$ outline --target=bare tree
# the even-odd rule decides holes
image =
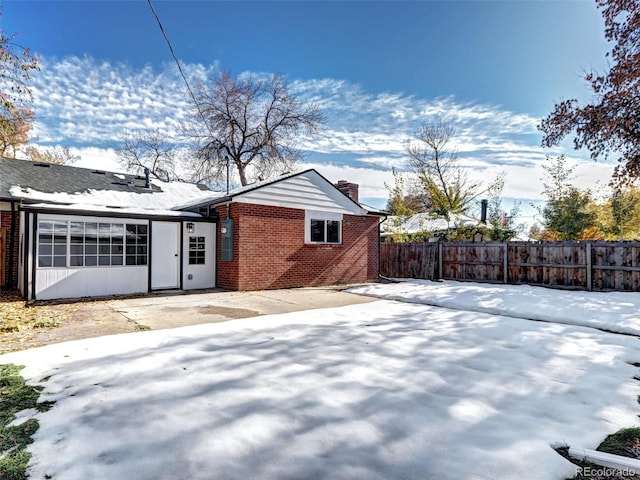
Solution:
[[[176,170],[177,145],[158,130],[152,131],[141,130],[137,131],[124,130],[121,134],[121,143],[116,149],[118,160],[121,166],[129,172],[139,172],[147,168],[153,176],[163,181],[179,180]]]
[[[211,181],[224,179],[227,162],[237,173],[242,185],[247,185],[251,179],[265,178],[290,169],[294,163],[302,157],[302,152],[296,148],[296,142],[303,134],[316,133],[325,119],[317,105],[300,100],[291,91],[285,78],[277,74],[266,78],[259,78],[251,76],[233,76],[223,70],[212,81],[211,86],[198,85],[195,90],[197,108],[193,111],[192,122],[184,128],[185,133],[195,144],[195,157],[199,164],[190,166],[196,178]]]
[[[472,206],[472,202],[481,195],[493,191],[500,183],[503,177],[499,177],[486,188],[479,183],[470,180],[468,174],[460,164],[457,150],[451,146],[451,142],[455,135],[455,128],[441,119],[431,123],[426,123],[416,132],[414,141],[408,140],[405,145],[410,167],[417,176],[425,194],[429,199],[433,213],[450,221],[452,215],[464,213]]]
[[[68,146],[62,146],[46,148],[38,148],[32,145],[28,145],[24,150],[26,158],[34,162],[45,163],[49,163],[59,165],[69,165],[81,159],[81,155],[73,155]]]

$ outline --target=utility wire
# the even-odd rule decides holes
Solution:
[[[160,19],[153,5],[151,0],[147,0],[153,14],[157,22],[163,36],[167,44],[171,54],[178,68],[180,74],[195,105],[197,110],[203,121],[207,129],[213,138],[216,138],[210,127],[191,88],[173,48],[171,43],[164,29]]]

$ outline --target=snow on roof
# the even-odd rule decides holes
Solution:
[[[72,193],[66,192],[56,192],[50,193],[17,186],[10,187],[9,191],[12,196],[26,200],[58,204],[104,206],[153,210],[170,210],[187,200],[194,202],[207,198],[212,192],[208,190],[202,190],[198,185],[179,182],[164,182],[154,179],[151,184],[158,189],[143,191],[138,190],[132,191],[102,190],[94,189]]]
[[[396,216],[389,216],[386,222],[382,224],[382,235],[388,235],[397,233],[414,234],[418,232],[425,231],[431,232],[436,231],[442,231],[453,228],[468,227],[473,227],[480,224],[480,220],[463,214],[453,215],[449,223],[443,218],[434,218],[432,213],[418,213],[402,221],[400,217]],[[485,226],[490,228],[489,224]]]
[[[172,210],[176,205],[189,201],[195,202],[210,195],[211,191],[207,186],[180,182],[166,182],[153,178],[149,187],[144,176],[111,172],[63,165],[36,163],[25,160],[4,158],[0,156],[0,198],[22,200],[26,203],[36,203],[43,202],[55,204],[64,204],[158,210]]]

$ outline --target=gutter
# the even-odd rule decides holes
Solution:
[[[388,216],[384,213],[384,217],[378,224],[378,262],[377,275],[378,279],[386,279],[380,274],[381,268],[381,228],[382,224],[388,220]]]

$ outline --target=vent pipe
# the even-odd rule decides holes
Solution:
[[[145,178],[145,188],[150,189],[151,187],[150,173],[150,169],[146,167],[144,168]]]
[[[481,220],[480,218],[481,223],[486,224],[487,222],[488,199],[482,199],[481,202]]]

